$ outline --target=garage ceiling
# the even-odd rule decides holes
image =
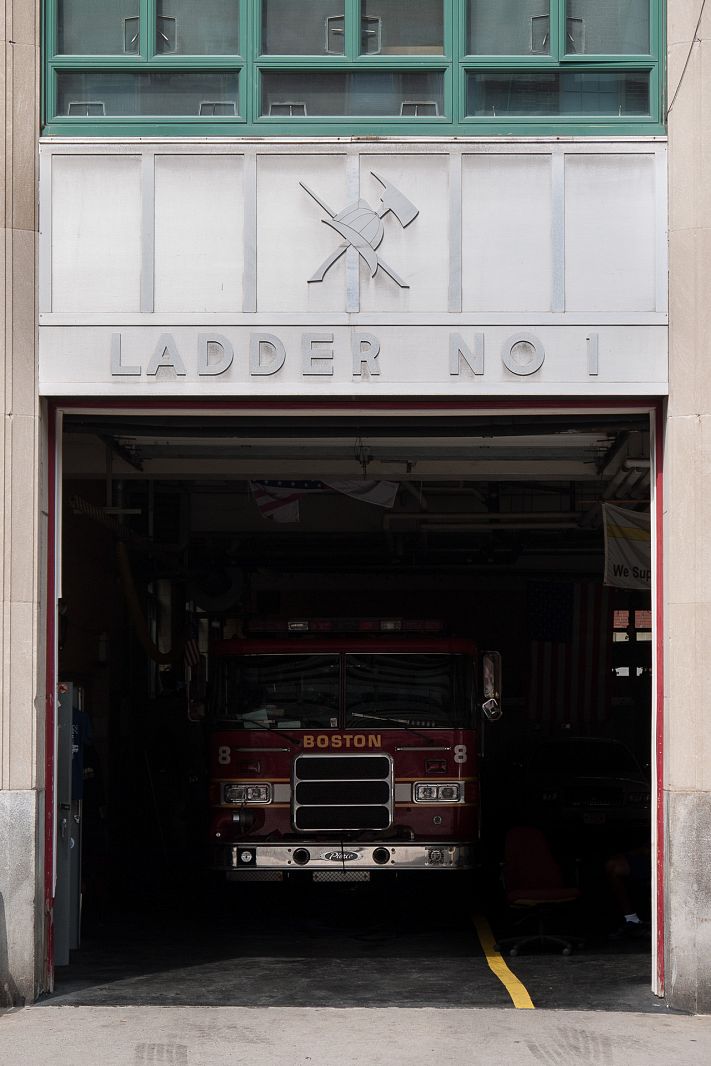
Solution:
[[[101,482],[106,505],[117,521],[141,527],[141,491],[175,492],[190,500],[190,536],[225,538],[224,551],[235,553],[234,536],[239,533],[239,557],[295,565],[365,566],[366,561],[411,558],[421,565],[519,564],[524,557],[577,555],[591,558],[601,553],[600,501],[614,499],[643,510],[649,505],[649,419],[642,415],[440,417],[424,414],[420,417],[273,417],[65,416],[64,478]],[[280,525],[260,516],[250,494],[250,480],[333,480],[362,478],[400,482],[401,487],[392,511],[364,505],[335,494],[305,501],[298,525]],[[122,509],[139,511],[139,516],[120,515]]]

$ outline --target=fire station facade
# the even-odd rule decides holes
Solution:
[[[6,0],[5,281],[3,480],[5,501],[0,719],[0,888],[8,943],[6,997],[32,999],[49,981],[55,821],[53,766],[56,595],[56,484],[48,475],[62,412],[87,399],[122,410],[153,401],[171,411],[187,404],[325,403],[495,405],[513,411],[648,410],[652,424],[655,650],[652,767],[656,776],[653,988],[673,1005],[700,1011],[711,1008],[708,835],[711,818],[711,749],[707,741],[708,681],[703,662],[711,599],[705,485],[709,451],[706,305],[702,287],[710,261],[707,73],[701,58],[711,35],[711,14],[684,0],[618,0],[506,0],[260,0],[173,0],[46,0],[41,16],[20,0]]]

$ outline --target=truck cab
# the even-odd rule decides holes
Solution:
[[[479,824],[479,723],[482,711],[493,720],[500,712],[500,669],[496,652],[480,657],[473,640],[444,636],[437,623],[371,619],[343,622],[294,620],[246,638],[218,642],[211,657],[210,746],[210,835],[215,867],[232,880],[278,880],[303,870],[316,880],[368,880],[374,871],[459,870],[470,868]]]

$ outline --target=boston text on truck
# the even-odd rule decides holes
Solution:
[[[479,652],[473,639],[445,636],[439,622],[392,619],[303,619],[252,624],[248,637],[220,641],[213,647],[210,710],[210,840],[214,866],[232,880],[279,880],[304,870],[316,880],[369,880],[373,871],[461,870],[471,868],[480,822],[479,742],[482,716],[494,722],[501,714],[501,664],[498,652]]]

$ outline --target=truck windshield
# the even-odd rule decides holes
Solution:
[[[346,727],[369,726],[380,729],[387,728],[465,727],[471,725],[472,708],[471,689],[471,662],[463,655],[425,654],[354,654],[345,656],[346,684]]]
[[[232,727],[249,729],[330,728],[338,727],[340,655],[303,655],[253,655],[224,660],[217,674],[212,702],[212,718],[218,721],[229,722]]]
[[[468,656],[447,654],[367,654],[344,654],[246,655],[222,660],[213,678],[211,717],[216,724],[225,723],[232,728],[285,730],[340,727],[386,729],[440,727],[471,727],[473,664]]]

